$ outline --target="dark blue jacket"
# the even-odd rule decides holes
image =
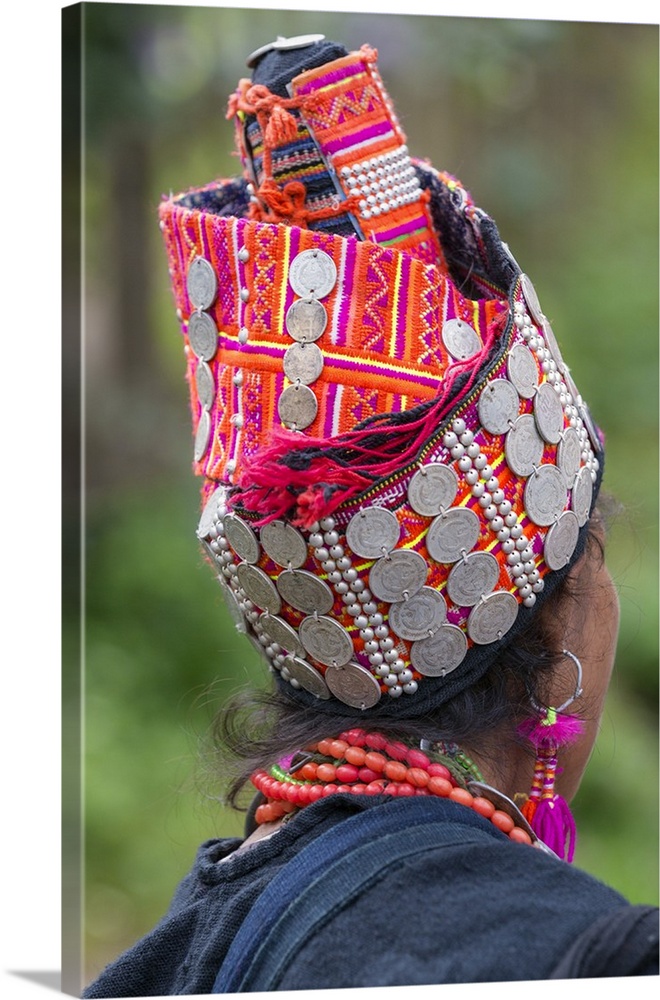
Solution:
[[[107,967],[82,995],[87,998],[168,996],[211,993],[226,953],[262,892],[270,888],[285,866],[328,832],[331,843],[361,815],[371,827],[366,854],[373,860],[378,849],[373,830],[384,828],[398,815],[431,810],[438,840],[430,848],[408,854],[404,848],[396,862],[385,864],[354,897],[347,890],[324,919],[299,927],[296,947],[267,989],[288,990],[534,980],[658,974],[658,910],[653,907],[632,906],[618,893],[580,870],[534,848],[512,842],[474,812],[447,800],[426,798],[410,800],[339,795],[307,807],[275,835],[230,858],[241,842],[237,838],[208,841],[200,847],[193,869],[179,885],[167,914],[150,933]],[[276,958],[279,937],[265,949]],[[247,990],[265,988],[248,984]]]

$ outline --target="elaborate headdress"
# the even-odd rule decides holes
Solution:
[[[378,71],[375,51],[366,46],[352,54],[319,36],[277,40],[249,57],[254,74],[229,98],[244,175],[162,200],[160,217],[185,348],[194,433],[194,468],[203,479],[202,511],[197,534],[217,575],[237,627],[256,645],[285,691],[302,702],[376,717],[421,715],[477,681],[579,556],[602,474],[602,440],[576,387],[531,283],[498,235],[496,227],[455,178],[413,158]]]

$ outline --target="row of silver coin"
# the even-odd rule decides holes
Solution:
[[[301,251],[292,261],[289,270],[289,284],[299,297],[288,309],[285,318],[285,325],[287,332],[294,342],[285,352],[283,360],[284,373],[291,383],[281,395],[278,401],[278,414],[283,424],[291,430],[305,430],[317,417],[318,403],[311,386],[322,373],[324,365],[323,354],[315,342],[324,333],[328,320],[327,312],[321,300],[331,292],[337,282],[337,268],[331,257],[319,248]]]
[[[339,623],[315,610],[303,619],[297,632],[277,614],[281,607],[281,596],[269,576],[245,558],[256,561],[260,558],[262,546],[267,555],[281,566],[287,565],[277,582],[297,572],[302,583],[294,600],[309,612],[326,585],[313,574],[298,569],[307,558],[307,542],[298,530],[280,521],[263,527],[258,538],[247,523],[226,512],[222,491],[217,491],[204,508],[197,535],[218,568],[224,596],[237,629],[247,635],[273,668],[295,688],[304,688],[316,697],[326,699],[333,695],[346,704],[365,709],[376,703],[381,695],[379,683],[368,670],[352,660],[353,646],[349,633]],[[325,677],[306,658],[308,654],[326,666]],[[284,587],[286,603],[291,603],[292,593]],[[333,542],[333,536],[326,530],[326,541]],[[330,529],[330,522],[323,521],[325,528]],[[304,596],[304,586],[312,589]],[[370,597],[365,591],[362,600]],[[229,530],[230,542],[224,528]]]
[[[186,276],[188,297],[195,310],[189,314],[187,335],[189,344],[197,360],[195,379],[198,398],[202,409],[197,426],[194,447],[194,458],[196,462],[201,461],[208,449],[211,437],[212,424],[210,411],[215,400],[216,389],[213,374],[208,362],[212,361],[217,351],[218,332],[213,318],[207,310],[212,306],[217,294],[217,277],[210,263],[204,257],[198,256],[192,261]]]

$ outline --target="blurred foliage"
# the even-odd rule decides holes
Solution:
[[[658,31],[652,26],[119,4],[84,4],[85,222],[85,603],[83,618],[87,977],[148,929],[163,912],[198,843],[211,836],[239,834],[242,820],[218,804],[219,784],[206,736],[214,713],[228,691],[261,677],[253,650],[234,633],[194,538],[199,496],[189,466],[192,444],[182,354],[155,211],[163,191],[187,189],[236,172],[231,126],[223,119],[227,97],[246,70],[245,55],[274,36],[321,32],[353,49],[367,41],[379,50],[379,67],[407,132],[411,151],[458,175],[494,219],[520,264],[531,275],[578,383],[608,438],[606,488],[622,505],[610,537],[608,560],[620,592],[623,612],[617,668],[599,740],[575,807],[580,831],[578,863],[637,902],[657,902],[657,649]],[[65,630],[74,635],[80,614],[73,587],[65,589]],[[76,119],[80,95],[67,94],[71,118],[63,122],[65,143]]]

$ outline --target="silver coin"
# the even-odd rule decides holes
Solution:
[[[486,594],[492,591],[499,577],[499,565],[496,558],[491,553],[481,552],[473,552],[454,565],[447,579],[447,592],[452,602],[458,607],[469,607],[474,605]]]
[[[572,401],[578,408],[582,403],[582,398],[573,379],[569,369],[566,368],[562,375],[565,384],[571,396]]]
[[[419,640],[432,634],[445,622],[447,612],[446,603],[441,593],[433,588],[425,586],[413,596],[400,603],[392,604],[389,610],[389,624],[391,628],[398,637],[410,641]]]
[[[334,619],[324,616],[310,616],[303,619],[299,627],[299,638],[308,654],[319,662],[327,666],[335,664],[340,665],[346,664],[353,654],[353,644],[350,636],[346,629]]]
[[[241,562],[237,567],[237,575],[239,582],[247,597],[260,609],[267,612],[271,615],[277,615],[281,609],[281,600],[278,592],[272,580],[263,570],[247,562]]]
[[[194,460],[197,462],[201,461],[208,449],[211,436],[211,418],[208,410],[203,410],[196,431],[194,447]]]
[[[522,398],[529,399],[533,397],[537,388],[539,375],[536,361],[533,354],[526,345],[518,343],[513,346],[510,352],[507,363],[507,372],[509,378]]]
[[[316,249],[301,251],[291,263],[289,271],[289,282],[295,293],[302,298],[309,298],[322,299],[333,289],[337,280],[337,268],[332,258],[322,250]]]
[[[346,541],[353,553],[365,559],[377,559],[395,548],[400,536],[400,525],[398,520],[392,512],[382,507],[374,506],[361,510],[352,517],[346,529]]]
[[[468,646],[466,635],[458,626],[446,623],[441,626],[432,636],[414,642],[411,648],[410,655],[412,666],[422,675],[432,677],[443,677],[458,667],[463,660],[467,652]]]
[[[534,398],[534,416],[538,430],[542,438],[549,443],[556,444],[560,440],[564,427],[564,414],[559,395],[550,383],[544,381],[538,388]]]
[[[264,665],[270,668],[281,669],[270,661],[265,652],[265,648],[259,641],[256,635],[252,632],[246,632],[246,638],[247,638],[260,659],[262,660]]]
[[[558,519],[549,529],[544,542],[544,560],[550,570],[558,570],[568,564],[575,550],[579,534],[579,525],[577,516],[571,509],[563,512]]]
[[[209,361],[215,356],[217,349],[218,333],[214,321],[208,313],[200,312],[191,313],[188,324],[188,337],[192,350],[199,359]]]
[[[470,552],[478,540],[480,531],[480,520],[474,511],[465,507],[457,507],[449,510],[437,516],[430,526],[426,538],[426,546],[430,556],[435,561],[441,563],[454,563],[463,555]]]
[[[522,414],[516,420],[506,436],[505,445],[505,455],[507,463],[512,471],[519,476],[526,477],[532,474],[534,468],[540,464],[544,450],[544,442],[537,430],[535,420],[532,414]]]
[[[326,614],[331,611],[334,603],[334,596],[330,587],[311,572],[299,569],[283,570],[277,579],[276,584],[278,591],[285,602],[292,607],[307,614]]]
[[[414,551],[406,549],[396,549],[387,556],[376,561],[371,569],[369,577],[369,588],[377,599],[390,603],[397,603],[416,594],[425,585],[428,569],[426,562],[420,554]]]
[[[467,323],[459,319],[452,319],[445,322],[442,329],[442,340],[448,352],[457,360],[464,360],[470,358],[481,349],[481,342],[475,330]]]
[[[192,262],[188,271],[186,280],[189,299],[194,307],[202,310],[210,307],[215,299],[217,291],[217,277],[210,263],[202,257],[196,257]]]
[[[315,299],[299,299],[290,306],[286,314],[285,323],[288,334],[297,342],[311,343],[319,339],[325,331],[328,319],[324,305]]]
[[[213,375],[211,369],[205,361],[200,360],[195,371],[195,379],[198,398],[203,408],[208,410],[212,407],[215,397],[215,385]]]
[[[305,385],[312,383],[319,377],[323,370],[324,364],[323,354],[316,344],[310,343],[295,343],[286,350],[283,360],[283,367],[285,375],[293,382],[299,382]]]
[[[207,556],[215,569],[220,570],[224,564],[219,561],[219,556],[211,547],[207,540],[203,538],[199,538],[200,542]],[[222,579],[224,582],[224,576]]]
[[[309,426],[317,416],[318,404],[316,397],[313,392],[308,386],[295,384],[286,388],[278,400],[278,413],[283,424],[289,429],[302,430]]]
[[[579,436],[577,430],[573,427],[568,427],[565,430],[559,443],[557,453],[557,465],[563,475],[568,488],[572,487],[576,475],[580,468],[581,452],[581,448]]]
[[[310,45],[315,42],[323,40],[326,36],[319,34],[309,34],[311,35],[298,36],[287,38],[279,37],[274,41],[266,44],[253,51],[246,59],[246,64],[249,68],[253,68],[258,60],[265,54],[276,49],[293,49]]]
[[[291,525],[281,520],[274,520],[262,526],[259,537],[264,550],[269,557],[278,565],[285,568],[298,569],[306,562],[308,551],[307,543],[300,531]]]
[[[247,622],[236,595],[229,585],[223,584],[221,587],[221,592],[228,611],[233,621],[237,631],[242,634],[247,634]]]
[[[475,643],[483,645],[496,641],[508,632],[517,617],[519,605],[514,595],[507,591],[501,590],[489,593],[473,607],[467,622],[467,630],[470,637]]]
[[[234,513],[230,513],[225,516],[223,523],[225,535],[232,549],[243,561],[253,564],[257,562],[261,553],[259,541],[254,531],[248,523]]]
[[[207,538],[212,528],[221,518],[224,512],[226,502],[227,492],[225,486],[218,486],[206,501],[198,523],[197,534],[198,538]]]
[[[458,479],[454,469],[449,466],[438,463],[430,463],[421,467],[413,476],[409,484],[407,493],[410,506],[418,513],[424,516],[435,516],[450,506],[456,495],[458,488]]]
[[[509,430],[509,425],[518,417],[520,401],[518,392],[513,383],[505,378],[491,380],[484,388],[479,398],[478,411],[481,424],[491,434],[502,434]]]
[[[325,681],[330,691],[338,700],[347,705],[363,710],[373,707],[379,700],[381,696],[381,690],[379,682],[368,670],[355,662],[351,661],[343,665],[330,665],[325,672]]]
[[[559,370],[563,372],[565,368],[565,364],[558,344],[551,326],[548,320],[544,316],[542,327],[543,336],[548,349]]]
[[[290,677],[297,681],[301,687],[316,697],[325,700],[330,699],[330,691],[322,675],[310,663],[299,657],[290,655],[286,659],[284,665],[287,667]]]
[[[571,509],[575,512],[580,528],[586,523],[590,514],[593,495],[593,485],[589,468],[584,465],[577,475],[571,493]]]
[[[535,324],[540,327],[543,323],[544,317],[536,291],[533,284],[530,279],[526,274],[521,274],[521,286],[523,295],[530,315]]]
[[[551,525],[559,516],[567,505],[567,489],[564,477],[556,465],[546,464],[540,466],[527,481],[524,492],[524,499],[525,509],[530,519],[539,526]]]
[[[602,451],[602,444],[594,422],[587,405],[583,400],[578,409],[580,416],[588,433],[592,446],[596,452]]]
[[[267,636],[271,643],[276,643],[288,653],[296,656],[305,657],[305,650],[295,629],[275,613],[263,613],[258,620],[259,629]]]

